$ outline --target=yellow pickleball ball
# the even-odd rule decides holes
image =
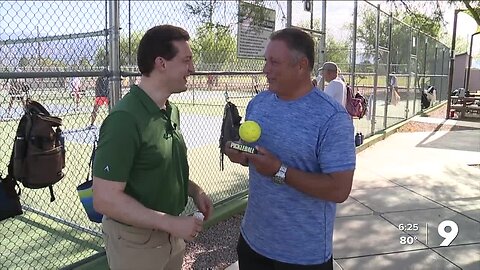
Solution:
[[[257,122],[248,120],[250,121],[246,121],[240,125],[239,132],[240,138],[244,141],[250,143],[257,141],[260,138],[261,134],[261,128]]]

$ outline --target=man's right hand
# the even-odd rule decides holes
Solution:
[[[203,225],[203,221],[193,216],[170,216],[172,219],[170,223],[170,227],[167,231],[176,237],[183,239],[187,241],[192,241],[196,236],[197,238],[198,233],[202,231]]]
[[[225,145],[225,147],[224,151],[230,160],[232,162],[240,164],[244,166],[248,166],[248,159],[244,152],[243,152],[230,148],[231,141],[227,141]]]

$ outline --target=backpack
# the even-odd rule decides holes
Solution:
[[[220,155],[220,170],[224,170],[224,163],[223,165],[224,156],[225,152],[224,152],[226,141],[236,141],[240,140],[239,133],[240,122],[242,118],[239,114],[237,106],[228,100],[224,108],[223,120],[222,122],[221,133],[219,141]]]
[[[65,166],[65,152],[64,141],[61,128],[62,119],[51,115],[41,104],[28,98],[25,104],[25,112],[18,125],[12,153],[8,167],[9,176],[15,181],[20,182],[26,188],[36,189],[48,187],[50,191],[51,202],[55,201],[52,185],[63,179],[64,175],[62,170]]]
[[[354,96],[353,94],[353,90],[350,85],[347,84],[346,87],[347,91],[346,104],[346,109],[349,114],[353,117],[358,117],[360,120],[366,114],[368,106],[368,102],[364,96],[358,93]]]
[[[9,174],[7,177],[3,178],[0,175],[0,221],[19,215],[23,214],[19,196],[20,196],[20,189],[17,191],[16,187],[18,187],[18,182],[17,184]]]

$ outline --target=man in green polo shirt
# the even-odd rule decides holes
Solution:
[[[140,83],[132,86],[130,91],[112,110],[101,126],[98,146],[94,163],[94,173],[93,196],[95,209],[104,215],[102,223],[108,263],[111,269],[181,269],[185,246],[184,240],[190,241],[202,230],[203,220],[189,216],[180,216],[187,202],[187,196],[191,196],[206,220],[211,216],[213,209],[211,200],[199,186],[189,179],[186,144],[180,131],[180,121],[178,108],[168,101],[169,95],[186,91],[186,79],[194,70],[192,59],[192,52],[188,44],[189,34],[181,28],[169,25],[161,25],[148,30],[139,43],[137,59],[139,69],[142,75]]]

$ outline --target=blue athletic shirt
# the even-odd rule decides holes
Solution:
[[[308,172],[325,173],[353,170],[356,162],[353,123],[347,112],[340,104],[320,90],[313,88],[308,94],[293,101],[280,100],[276,94],[268,90],[260,93],[248,103],[245,120],[254,120],[260,125],[262,130],[260,139],[255,143],[249,144],[262,146],[279,158],[286,166]],[[241,226],[241,233],[252,249],[263,256],[282,262],[307,265],[325,263],[332,255],[332,241],[336,207],[336,203],[319,199],[305,194],[287,185],[274,184],[271,178],[259,174],[251,163],[249,169],[249,196],[247,208]]]

